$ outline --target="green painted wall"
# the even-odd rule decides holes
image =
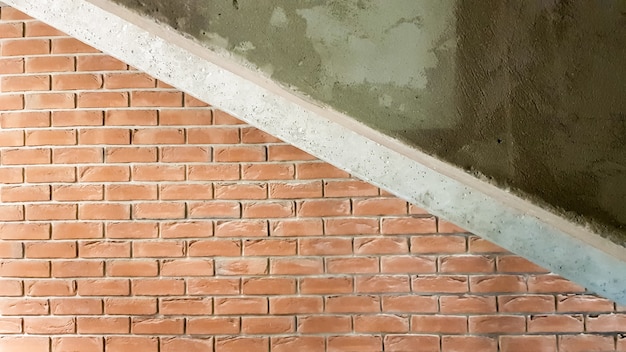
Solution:
[[[540,1],[400,0],[184,0],[114,0],[191,36],[207,47],[236,59],[290,88],[347,114],[383,132],[459,166],[477,175],[535,200],[581,222],[589,222],[614,239],[626,244],[626,0],[544,0]]]

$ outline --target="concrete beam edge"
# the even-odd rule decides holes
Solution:
[[[95,47],[240,118],[245,121],[357,176],[391,192],[551,270],[621,304],[626,304],[626,254],[623,248],[586,229],[571,223],[524,200],[470,176],[460,170],[406,146],[336,112],[297,97],[268,79],[234,62],[209,51],[176,33],[104,0],[2,0],[7,3]]]

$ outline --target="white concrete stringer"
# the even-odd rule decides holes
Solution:
[[[427,155],[379,133],[340,113],[314,104],[297,96],[256,72],[250,70],[195,43],[172,30],[106,0],[2,0],[7,3],[109,54],[213,105],[332,164],[393,193],[433,213],[586,287],[589,290],[626,305],[626,250],[593,232],[474,177],[455,167]]]

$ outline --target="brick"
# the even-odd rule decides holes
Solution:
[[[50,40],[46,39],[7,39],[3,41],[1,53],[2,56],[16,56],[37,55],[48,54],[50,51]]]
[[[401,313],[436,313],[438,310],[438,306],[437,297],[433,296],[402,295],[390,296],[386,295],[382,297],[382,310],[390,313],[394,312]]]
[[[270,297],[269,307],[270,307],[269,313],[274,315],[297,314],[308,314],[321,313],[323,310],[323,304],[322,297],[313,297],[299,296],[297,297]]]
[[[388,273],[395,273],[399,274],[404,273],[409,274],[436,273],[436,261],[433,257],[411,256],[386,256],[381,258],[381,272]]]
[[[185,133],[184,129],[160,128],[157,129],[153,128],[146,128],[144,129],[134,129],[132,135],[132,143],[137,145],[148,144],[181,144],[185,143]]]
[[[55,222],[52,227],[52,239],[80,239],[99,238],[103,237],[103,226],[101,223],[89,222],[69,222],[65,223],[61,222]]]
[[[25,292],[27,295],[35,297],[40,296],[70,296],[75,294],[75,288],[73,282],[69,281],[49,280],[40,280],[36,281],[25,281]]]
[[[378,188],[366,182],[357,180],[343,180],[339,181],[324,181],[324,195],[327,197],[348,197],[371,196],[375,196],[379,194]]]
[[[246,351],[265,352],[269,352],[269,343],[268,338],[258,337],[217,337],[215,341],[215,352],[233,352]]]
[[[23,131],[14,130],[12,131],[0,131],[0,146],[4,147],[11,146],[24,146],[25,142],[24,135]]]
[[[18,22],[14,22],[16,23],[1,23],[0,26],[0,38],[18,38],[23,36],[24,32],[23,24]]]
[[[52,39],[51,46],[51,53],[55,54],[74,53],[78,53],[82,54],[87,53],[98,53],[98,50],[76,39],[67,37],[69,38],[58,38]]]
[[[25,72],[32,73],[55,72],[66,72],[74,70],[75,62],[75,58],[71,56],[41,56],[39,57],[29,57],[25,58]],[[22,63],[24,63],[24,59],[22,59]]]
[[[221,239],[217,240],[207,240],[189,241],[189,256],[241,256],[241,244],[239,240],[224,240]]]
[[[430,215],[425,209],[421,208],[418,207],[413,204],[410,204],[409,202],[409,214],[414,215]]]
[[[122,334],[130,332],[130,320],[126,317],[77,317],[77,332],[83,334]]]
[[[352,277],[315,277],[313,278],[303,278],[299,280],[300,293],[305,294],[329,294],[352,293],[354,288]]]
[[[174,91],[133,91],[131,94],[131,106],[142,107],[179,107],[183,105],[182,93]]]
[[[260,162],[266,160],[266,149],[262,146],[215,146],[213,149],[213,160],[216,162]]]
[[[107,263],[105,275],[115,277],[153,277],[158,275],[158,262],[154,260],[118,260]]]
[[[233,220],[229,221],[217,221],[215,227],[215,236],[220,237],[263,237],[268,235],[268,226],[267,221],[261,220]]]
[[[323,315],[319,316],[302,316],[298,317],[297,326],[297,332],[305,334],[328,333],[348,333],[352,331],[352,326],[351,317],[338,315]]]
[[[73,333],[75,329],[75,322],[73,318],[69,317],[26,317],[24,320],[24,332],[32,334],[64,334]]]
[[[78,180],[82,182],[122,182],[130,180],[130,169],[126,166],[121,166],[108,165],[104,166],[86,166],[78,168]]]
[[[46,166],[42,167],[29,167],[25,168],[25,181],[33,183],[42,183],[65,182],[74,182],[76,179],[76,171],[74,167],[57,167],[53,166],[51,167]]]
[[[193,222],[185,222],[161,223],[161,238],[190,238],[211,237],[213,234],[213,226],[212,222],[198,221]]]
[[[527,281],[528,291],[532,293],[579,293],[586,292],[584,288],[557,275],[548,274],[544,275],[534,275],[529,277]]]
[[[80,92],[77,96],[77,107],[82,108],[104,108],[125,107],[129,106],[128,101],[128,92],[109,92],[95,91],[91,92]]]
[[[320,336],[289,336],[285,337],[271,337],[271,350],[274,352],[285,352],[294,351],[309,352],[320,351],[324,349],[325,345],[324,337]]]
[[[186,259],[182,260],[164,260],[161,264],[160,274],[163,276],[209,276],[213,274],[213,264],[212,260],[194,259]]]
[[[304,255],[346,255],[352,253],[352,242],[350,239],[336,238],[318,238],[314,239],[299,239],[299,254]]]
[[[611,312],[613,309],[613,303],[607,299],[591,295],[558,295],[556,300],[557,306],[557,311],[562,312]]]
[[[365,315],[358,315],[354,317],[354,329],[356,333],[401,333],[408,332],[409,328],[409,319],[405,315],[404,317],[396,315],[379,315],[373,316]]]
[[[23,251],[22,244],[18,242],[11,242],[5,241],[0,243],[0,258],[12,259],[19,258],[23,257]]]
[[[35,109],[33,110],[42,109],[70,109],[75,108],[75,99],[74,94],[70,93],[34,93],[25,95],[24,103],[25,109]]]
[[[296,240],[278,239],[247,239],[243,241],[243,253],[247,256],[291,256],[296,254],[297,246]]]
[[[122,70],[126,70],[128,67],[128,65],[110,56],[106,55],[80,55],[76,57],[76,71],[99,71]]]
[[[468,251],[472,253],[508,253],[508,251],[488,241],[481,238],[475,236],[471,236],[468,240]]]
[[[26,220],[72,220],[77,218],[77,208],[75,204],[29,204],[25,206],[25,216]]]
[[[227,183],[219,183],[215,185],[215,193],[214,195],[216,199],[229,199],[236,200],[245,199],[249,200],[258,199],[267,199],[267,185],[263,184],[249,183],[251,184]]]
[[[415,291],[436,293],[434,292],[447,293],[464,293],[468,291],[468,278],[465,276],[442,275],[438,276],[416,276],[413,280],[412,286]]]
[[[241,133],[242,143],[251,144],[279,143],[283,142],[281,140],[273,136],[254,127],[246,127],[241,129]]]
[[[173,337],[168,338],[160,338],[160,352],[176,352],[180,351],[193,352],[201,352],[212,351],[213,345],[213,338],[193,338]]]
[[[78,351],[85,352],[100,352],[104,349],[102,337],[71,337],[53,337],[51,344],[52,352]]]
[[[121,258],[130,257],[130,243],[123,241],[82,241],[84,242],[79,242],[78,251],[80,258]]]
[[[77,281],[78,289],[78,294],[82,296],[126,296],[130,294],[130,284],[128,279],[114,279],[106,278],[104,279],[95,279],[79,280]]]
[[[191,163],[196,162],[209,162],[211,159],[211,153],[210,148],[206,147],[162,147],[160,150],[160,162],[170,162],[174,163],[183,162]]]
[[[556,336],[502,336],[500,339],[501,352],[514,352],[537,351],[557,351],[556,342]]]
[[[230,127],[191,127],[187,129],[188,144],[234,144],[239,143],[239,129]],[[205,111],[204,115],[208,115],[211,111]],[[210,116],[206,116],[206,120]],[[224,157],[229,156],[225,154]]]
[[[438,349],[440,344],[439,336],[424,336],[402,335],[395,335],[391,334],[385,336],[383,344],[384,344],[385,351],[397,352],[412,351],[434,351]]]
[[[291,237],[318,236],[323,234],[323,224],[322,219],[287,219],[283,220],[270,220],[270,236]]]
[[[98,315],[103,313],[102,300],[95,298],[52,298],[50,301],[50,313],[56,315]]]
[[[246,334],[282,334],[294,332],[295,328],[294,317],[287,317],[273,316],[271,317],[242,317],[241,326],[242,332]]]
[[[143,162],[157,162],[157,149],[154,147],[107,147],[105,153],[107,162],[116,163]]]
[[[22,298],[3,298],[0,302],[0,314],[7,316],[46,315],[49,313],[49,307],[48,300],[45,299],[29,298],[20,297]]]
[[[215,259],[215,275],[231,276],[252,275],[263,275],[268,273],[268,263],[266,258],[243,258],[239,259]]]
[[[49,352],[49,337],[23,336],[2,336],[0,339],[0,349],[4,352],[21,352],[25,351],[34,352]]]
[[[323,271],[323,260],[316,258],[298,258],[294,259],[290,258],[270,258],[270,273],[273,275],[312,275],[321,274]]]
[[[330,164],[322,162],[306,162],[302,163],[296,163],[296,179],[318,179],[341,178],[346,178],[350,176],[347,172],[341,170]]]
[[[21,296],[23,294],[22,285],[22,280],[16,280],[4,279],[0,281],[1,286],[0,287],[0,293],[4,298],[9,297]],[[1,302],[0,305],[1,307]]]
[[[0,58],[0,74],[18,74],[24,72],[24,58],[18,57],[12,58],[14,57],[8,57],[6,58]]]
[[[523,276],[509,275],[490,275],[488,276],[474,276],[470,278],[470,291],[484,293],[501,293],[526,292],[526,281]]]
[[[544,269],[537,265],[531,262],[524,258],[516,256],[500,256],[497,260],[497,271],[505,273],[546,273],[550,271]]]
[[[472,351],[498,352],[498,342],[496,338],[483,336],[442,336],[441,341],[442,350],[445,351],[455,352]]]
[[[164,109],[159,111],[159,124],[163,126],[168,125],[180,125],[184,126],[199,125],[211,125],[212,121],[212,111],[208,109]],[[210,128],[206,132],[214,131],[215,133],[224,131],[235,132],[237,129],[224,129]],[[233,144],[238,142],[238,136],[233,140]],[[202,131],[202,129],[195,129],[195,128],[188,131]],[[198,136],[194,134],[189,134],[194,136],[193,140]],[[198,141],[189,142],[193,144],[198,143]],[[204,143],[210,144],[205,141]]]
[[[338,258],[326,258],[326,272],[332,274],[350,274],[373,273],[379,272],[379,258],[375,257],[342,257]],[[384,256],[382,259],[386,259]]]
[[[138,165],[132,167],[132,179],[135,181],[183,181],[185,178],[185,166],[155,165]]]
[[[79,144],[94,145],[98,144],[111,145],[119,144],[120,145],[126,145],[130,144],[130,132],[128,129],[114,128],[87,128],[79,130],[78,138]]]
[[[140,352],[158,352],[158,338],[154,337],[119,336],[109,336],[105,338],[106,352],[125,352],[129,351]]]
[[[52,261],[51,268],[52,277],[62,278],[71,277],[98,277],[103,276],[104,263],[100,261],[72,260],[68,260],[66,261]]]
[[[62,241],[54,241],[52,242],[32,242],[24,244],[25,258],[75,258],[77,254],[76,242]]]
[[[131,331],[133,334],[166,335],[171,335],[182,334],[184,331],[184,318],[133,318],[131,324]]]
[[[23,206],[19,205],[0,205],[0,221],[19,221],[24,220],[24,211]]]
[[[4,76],[0,78],[0,87],[2,92],[34,91],[43,91],[50,90],[50,77],[46,75],[23,75],[19,76]]]
[[[25,143],[27,146],[66,145],[75,145],[77,141],[76,138],[76,130],[56,130],[44,130],[26,131],[25,136]]]
[[[133,184],[113,184],[105,186],[106,200],[156,200],[157,198],[157,185]]]
[[[204,318],[188,318],[187,323],[187,334],[194,335],[216,335],[237,334],[240,330],[240,322],[238,317],[208,317]]]
[[[325,219],[325,233],[328,235],[372,235],[380,233],[379,220],[374,218],[369,218],[351,217],[349,218],[335,218]],[[403,240],[404,244],[408,252],[408,244],[406,240]],[[370,240],[376,241],[376,239],[372,239]]]
[[[411,252],[421,254],[441,253],[442,254],[455,254],[464,253],[466,250],[466,238],[462,236],[444,235],[429,235],[427,236],[415,236],[411,237]]]
[[[24,108],[24,96],[20,94],[7,94],[3,95],[0,95],[0,109],[5,110],[19,110]]]
[[[11,184],[22,183],[23,181],[23,169],[18,167],[19,168],[13,168],[4,167],[0,168],[0,179],[2,179],[4,184]]]
[[[600,351],[608,351],[613,350],[614,346],[613,336],[603,336],[587,334],[582,334],[580,335],[564,335],[558,336],[558,340],[559,350],[563,352],[577,352]]]
[[[469,332],[473,334],[501,334],[524,333],[526,326],[526,320],[524,316],[491,315],[486,315],[482,316],[469,316]]]
[[[410,281],[408,275],[395,276],[387,275],[379,275],[377,276],[360,276],[355,279],[355,291],[361,293],[397,293],[410,292]]]
[[[50,277],[50,263],[46,261],[28,260],[12,260],[7,259],[3,260],[0,260],[0,277],[17,277],[40,278]]]
[[[14,334],[21,333],[22,331],[22,319],[20,318],[0,318],[0,333],[5,334]]]
[[[507,296],[503,295],[498,297],[499,311],[503,312],[520,313],[531,313],[554,312],[555,308],[555,298],[551,295],[513,295]]]
[[[439,298],[440,312],[446,314],[483,314],[488,313],[495,314],[496,310],[496,298],[488,296],[463,295],[461,296],[442,296]]]
[[[297,201],[297,215],[300,217],[318,217],[341,216],[346,216],[350,214],[351,208],[349,200],[323,199],[311,199],[313,200]]]
[[[0,226],[0,239],[7,240],[44,240],[50,238],[50,224],[28,223],[2,223]]]
[[[239,180],[239,164],[210,164],[208,165],[191,165],[187,167],[188,172],[187,175],[187,179],[191,181],[218,181]],[[266,191],[264,191],[261,199],[266,197]],[[258,199],[259,195],[256,196]]]
[[[447,273],[486,273],[493,272],[495,267],[495,261],[492,257],[475,255],[471,256],[466,256],[456,255],[454,256],[443,256],[439,258],[439,271]]]
[[[188,183],[184,184],[159,184],[159,195],[161,200],[209,200],[213,198],[213,190],[212,185],[200,184],[191,184]]]
[[[156,314],[157,310],[157,298],[119,298],[104,298],[104,308],[105,314],[114,315],[149,315]]]
[[[375,237],[373,238],[367,237],[365,238],[356,238],[354,241],[354,252],[360,254],[401,254],[408,253],[409,249],[408,246],[408,242],[406,238]]]
[[[218,277],[216,278],[191,278],[187,279],[187,293],[190,295],[238,295],[240,292],[240,278],[230,278]]]
[[[194,97],[186,93],[184,93],[184,106],[189,107],[207,107],[211,105],[205,103]]]
[[[115,73],[108,73],[104,75],[104,88],[108,89],[143,88],[152,88],[156,87],[156,83],[155,79],[148,75],[144,73],[136,72],[117,72]]]
[[[290,145],[269,145],[268,148],[268,160],[273,161],[294,161],[315,160],[315,157],[295,147]]]
[[[533,333],[567,332],[583,332],[584,329],[583,324],[583,315],[533,315],[528,318],[527,327],[528,332]]]
[[[157,223],[151,222],[111,222],[106,224],[106,238],[157,238],[159,235],[159,229]]]
[[[133,110],[106,110],[104,121],[107,126],[157,126],[158,117],[157,110],[131,109]]]
[[[133,219],[169,219],[184,218],[185,212],[185,203],[169,202],[156,202],[154,203],[140,203],[133,205]]]
[[[39,127],[46,127],[50,126],[50,112],[44,111],[35,111],[31,112],[0,112],[0,126],[3,128],[16,128]]]
[[[330,313],[373,313],[381,311],[381,300],[379,296],[361,295],[355,295],[353,296],[332,296],[326,297],[325,308],[325,312]]]
[[[407,203],[403,200],[395,198],[371,198],[367,199],[357,199],[353,201],[354,215],[402,215],[407,213]]]
[[[382,221],[382,226],[381,230],[383,234],[419,234],[436,233],[436,218],[432,217],[404,217],[402,218],[384,218]]]
[[[75,73],[71,74],[57,74],[52,76],[52,90],[94,90],[98,89],[102,87],[103,81],[102,76],[98,74]]]
[[[179,296],[185,294],[185,283],[183,279],[168,279],[159,278],[155,279],[136,279],[132,281],[132,292],[134,296],[165,296],[174,295]]]
[[[38,164],[49,164],[51,160],[51,153],[50,149],[36,148],[38,149],[3,149],[0,153],[3,166],[4,165],[14,165],[27,164],[31,165]]]
[[[16,9],[15,8],[4,5],[1,10],[1,15],[0,19],[4,21],[12,21],[29,20],[34,19],[28,15],[27,14]]]
[[[382,336],[362,335],[349,335],[347,336],[329,336],[327,340],[327,352],[358,351],[366,352],[383,351]]]
[[[25,36],[30,37],[35,37],[42,36],[40,37],[61,36],[65,36],[65,33],[62,32],[53,27],[50,26],[40,21],[30,21],[25,23]]]
[[[242,210],[242,217],[247,218],[281,218],[294,216],[295,210],[295,206],[293,202],[287,201],[273,201],[268,202],[249,202],[243,203]]]
[[[591,332],[623,332],[626,325],[626,314],[602,314],[598,315],[588,315],[586,318],[586,331]]]
[[[275,183],[270,184],[269,189],[269,198],[282,199],[309,198],[317,198],[322,197],[322,183],[318,181],[307,181],[303,182]]]
[[[229,114],[223,111],[219,110],[213,110],[214,122],[215,125],[229,125],[244,124],[246,123]]]
[[[55,164],[68,164],[91,163],[101,163],[103,160],[103,148],[86,147],[88,148],[77,147],[79,148],[57,148],[53,149],[52,154],[52,162]]]
[[[91,204],[80,204],[78,210],[79,219],[84,220],[126,220],[130,219],[130,204],[102,203],[93,203]]]
[[[144,242],[134,241],[132,244],[133,257],[181,257],[185,255],[185,243],[181,241],[162,241]]]
[[[165,315],[208,315],[213,314],[213,299],[209,298],[195,298],[173,299],[160,299],[159,312]],[[217,303],[215,303],[216,309],[217,311]]]

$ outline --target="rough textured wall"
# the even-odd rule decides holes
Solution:
[[[626,163],[626,66],[622,63],[626,53],[626,4],[623,0],[483,1],[454,0],[436,1],[394,1],[392,6],[385,0],[298,1],[278,0],[263,2],[248,0],[224,1],[189,0],[182,2],[165,1],[113,0],[157,19],[195,38],[206,46],[244,62],[288,86],[391,135],[495,183],[513,190],[580,222],[593,221],[601,232],[623,244],[626,239],[626,176],[624,170]]]
[[[12,9],[0,8],[0,212],[0,352],[79,352],[383,351],[582,351],[587,350],[626,351],[626,310],[524,260],[285,144],[142,73]]]

